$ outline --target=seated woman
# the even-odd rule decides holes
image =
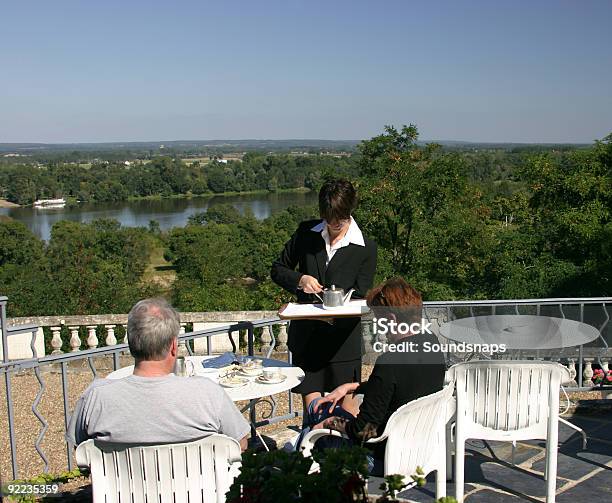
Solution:
[[[388,344],[408,343],[403,346],[413,350],[396,352],[384,352],[378,358],[367,382],[342,384],[330,393],[312,403],[308,410],[306,421],[310,429],[329,428],[345,433],[353,443],[360,444],[382,433],[390,416],[401,406],[420,397],[442,390],[446,366],[443,353],[423,352],[424,343],[437,344],[438,340],[434,335],[425,333],[401,333],[398,329],[387,331]],[[390,329],[393,323],[406,325],[414,323],[421,323],[422,301],[420,293],[401,278],[393,278],[371,290],[367,296],[368,303],[379,322],[383,317],[392,322],[384,325]],[[369,459],[370,471],[376,474],[382,471],[385,443],[383,442],[374,446],[372,459]],[[342,407],[345,396],[363,394],[363,401],[357,410]],[[317,442],[317,447],[339,445],[328,437]]]

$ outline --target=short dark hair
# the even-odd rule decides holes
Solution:
[[[320,217],[328,221],[349,219],[357,204],[357,194],[355,189],[351,182],[345,179],[330,179],[325,182],[321,188],[319,194],[319,207]]]

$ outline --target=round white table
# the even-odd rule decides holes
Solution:
[[[282,373],[288,377],[282,383],[270,384],[257,382],[255,377],[239,375],[248,379],[249,381],[246,385],[239,387],[223,387],[233,401],[246,401],[255,400],[286,391],[300,384],[304,377],[304,372],[301,368],[293,366],[285,361],[262,358],[264,367],[281,367]],[[219,370],[204,368],[201,363],[207,359],[215,357],[213,356],[187,356],[187,360],[193,362],[195,375],[205,377],[218,383]],[[106,379],[120,379],[132,374],[135,366],[131,365],[117,370],[109,374]]]
[[[549,350],[583,345],[593,341],[599,337],[600,333],[595,327],[578,321],[544,316],[524,315],[490,315],[457,319],[443,324],[440,329],[441,335],[450,340],[472,344],[505,344],[508,350]]]

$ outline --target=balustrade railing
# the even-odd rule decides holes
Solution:
[[[47,471],[49,462],[41,444],[50,425],[38,407],[46,388],[45,370],[53,369],[61,375],[63,418],[65,430],[70,415],[69,398],[69,367],[80,362],[93,378],[99,375],[94,361],[106,357],[114,371],[121,366],[122,360],[128,352],[127,314],[109,315],[39,317],[6,319],[7,297],[0,297],[0,328],[2,332],[2,362],[0,368],[5,383],[7,419],[9,427],[8,440],[11,456],[11,469],[13,478],[19,478],[17,454],[12,376],[23,371],[31,372],[36,377],[38,391],[30,409],[41,425],[34,446]],[[612,298],[583,299],[547,299],[428,302],[424,303],[424,317],[431,322],[435,333],[439,336],[439,327],[447,321],[468,316],[491,314],[535,314],[574,319],[593,325],[600,331],[600,337],[591,344],[574,348],[561,348],[557,351],[523,354],[522,357],[550,359],[563,362],[578,380],[570,390],[586,390],[592,388],[593,363],[607,370],[612,354],[607,346],[612,340],[612,326],[609,322]],[[181,314],[180,352],[187,354],[211,354],[231,350],[253,355],[256,351],[268,358],[273,353],[292,361],[287,346],[287,322],[280,320],[275,312],[255,311]],[[292,395],[288,392],[288,409],[284,414],[276,415],[277,404],[273,397],[267,401],[271,411],[263,416],[256,425],[272,424],[299,415],[294,409]],[[66,444],[66,464],[70,470],[73,466],[72,446]],[[20,339],[22,343],[15,345],[21,353],[15,356],[10,342]],[[251,409],[251,420],[255,420],[255,409]]]

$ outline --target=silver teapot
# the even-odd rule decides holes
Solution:
[[[329,308],[342,306],[349,302],[354,291],[354,289],[349,290],[346,294],[342,288],[338,288],[334,285],[332,285],[331,288],[327,288],[323,290],[323,295],[322,299],[323,306]]]

